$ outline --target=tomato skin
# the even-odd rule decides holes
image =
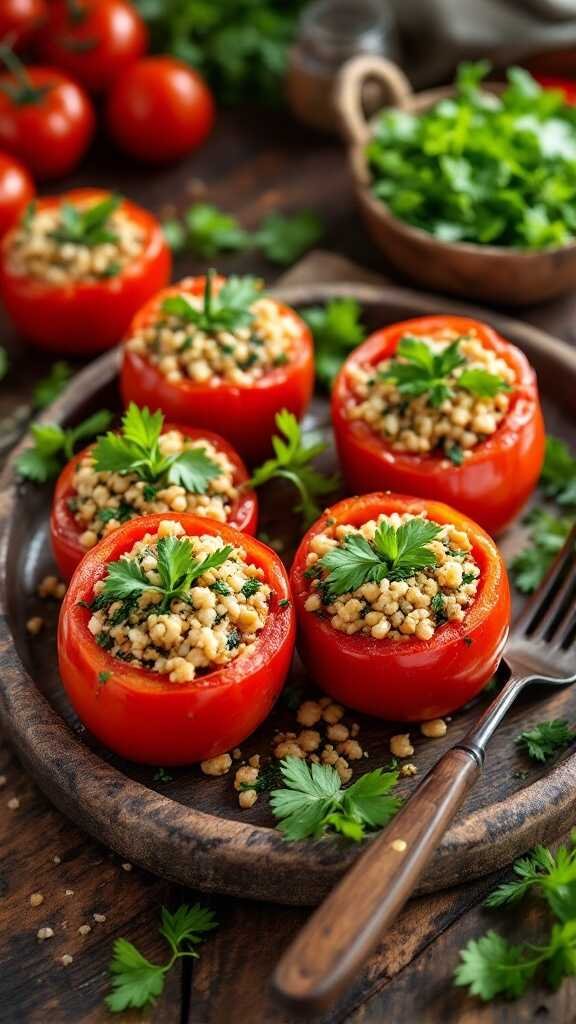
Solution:
[[[71,171],[81,160],[92,138],[95,121],[92,105],[87,95],[73,80],[55,69],[43,67],[27,67],[26,74],[32,88],[47,89],[40,98],[33,102],[17,103],[1,87],[15,82],[11,74],[0,75],[0,146],[14,155],[25,164],[36,180],[47,180],[60,177]]]
[[[151,214],[127,200],[123,200],[122,208],[142,229],[144,236],[143,251],[115,277],[93,282],[71,282],[60,285],[16,275],[10,269],[8,255],[12,232],[6,235],[0,248],[0,295],[10,316],[21,334],[42,349],[63,354],[84,355],[105,351],[119,342],[136,310],[170,278],[171,256],[159,224]],[[57,206],[63,201],[72,203],[84,198],[96,203],[110,194],[99,189],[78,189],[63,195],[39,198],[37,206],[39,211]]]
[[[21,163],[8,154],[0,152],[0,237],[18,221],[26,206],[33,196],[35,191],[33,182],[28,172]]]
[[[124,347],[120,385],[125,405],[131,401],[154,408],[161,408],[170,420],[218,431],[227,438],[249,463],[260,461],[270,453],[270,439],[275,430],[275,414],[284,407],[301,419],[311,399],[314,381],[313,339],[307,326],[294,311],[277,302],[279,311],[294,318],[300,327],[300,336],[294,340],[294,357],[288,364],[273,369],[259,380],[244,386],[223,383],[214,388],[188,380],[170,382],[147,358]],[[136,315],[127,336],[155,321],[162,303],[168,296],[181,293],[203,294],[205,278],[186,278],[155,296]]]
[[[348,357],[335,382],[332,400],[332,416],[339,456],[350,492],[361,493],[378,488],[437,499],[451,505],[470,516],[493,535],[501,532],[516,516],[536,486],[544,459],[545,433],[535,374],[523,353],[505,340],[489,327],[477,321],[461,317],[444,316],[418,318],[392,325],[373,334]],[[421,455],[394,451],[362,421],[349,421],[344,412],[351,393],[347,373],[357,365],[375,364],[394,353],[401,337],[406,334],[426,335],[447,327],[462,333],[471,328],[475,329],[482,344],[494,350],[513,367],[518,380],[508,413],[496,432],[473,449],[473,454],[457,467],[438,455]]]
[[[49,6],[47,20],[38,38],[39,53],[46,63],[63,69],[91,92],[100,92],[108,89],[119,73],[145,53],[148,45],[148,32],[143,20],[134,6],[123,0],[77,0],[78,16],[72,16],[68,0],[52,0]]]
[[[63,469],[56,483],[52,503],[50,525],[52,546],[59,573],[65,580],[69,580],[80,561],[87,552],[80,542],[81,530],[68,506],[68,500],[74,494],[73,479],[76,465],[94,446],[90,445],[71,459]],[[212,443],[216,449],[226,455],[234,467],[234,484],[242,490],[231,509],[231,515],[227,525],[240,532],[255,536],[258,520],[258,503],[255,491],[244,486],[248,478],[247,470],[237,453],[227,441],[212,432],[175,424],[164,424],[163,433],[175,429],[193,439],[202,438]]]
[[[108,97],[106,115],[108,130],[120,148],[142,161],[159,164],[178,160],[203,142],[212,129],[214,118],[214,102],[211,93],[200,75],[183,62],[167,56],[146,57],[132,64],[122,72],[114,83]]]
[[[0,40],[8,42],[15,49],[19,49],[27,45],[46,16],[47,10],[44,0],[2,0],[0,7]]]
[[[476,523],[442,503],[387,493],[373,493],[344,500],[333,506],[311,527],[300,544],[291,570],[290,579],[298,618],[300,654],[313,680],[333,698],[354,709],[389,720],[420,721],[442,716],[462,706],[479,693],[498,665],[508,636],[511,606],[509,585],[505,566],[493,541]],[[358,526],[382,513],[395,512],[416,514],[426,510],[430,519],[439,522],[450,522],[467,532],[473,544],[472,552],[482,573],[476,598],[462,623],[445,623],[428,642],[411,638],[400,641],[345,634],[334,629],[327,620],[305,610],[304,603],[310,592],[305,576],[306,558],[312,538],[326,528],[329,519]]]
[[[282,687],[291,662],[295,636],[295,619],[286,572],[278,556],[259,541],[219,523],[190,515],[173,513],[142,517],[128,522],[87,553],[73,577],[61,608],[58,633],[59,666],[63,685],[79,717],[98,739],[119,755],[141,763],[169,765],[187,764],[213,757],[242,743],[267,716]],[[106,563],[119,557],[147,532],[155,532],[161,520],[180,520],[188,535],[207,534],[220,535],[225,542],[244,547],[249,560],[263,568],[266,581],[273,589],[269,614],[254,651],[188,684],[170,683],[152,671],[132,667],[99,648],[87,627],[91,612],[78,602],[91,599],[94,582],[106,574]],[[98,682],[101,671],[111,675],[105,683]]]

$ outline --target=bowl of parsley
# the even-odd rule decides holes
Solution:
[[[399,68],[380,58],[359,56],[346,63],[337,83],[336,102],[343,130],[350,145],[351,166],[361,212],[372,237],[393,265],[426,287],[495,303],[528,304],[553,298],[576,286],[576,107],[567,104],[561,92],[542,88],[524,68],[509,68],[506,83],[484,82],[490,66],[485,62],[460,64],[454,86],[415,94]],[[376,79],[391,103],[366,121],[361,100],[368,81]]]

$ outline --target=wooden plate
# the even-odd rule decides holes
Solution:
[[[54,633],[58,608],[34,597],[36,584],[53,566],[48,539],[49,488],[14,483],[13,456],[2,474],[0,528],[0,645],[1,713],[6,732],[40,786],[63,812],[125,859],[176,882],[205,890],[290,904],[311,904],[320,901],[361,849],[339,839],[287,844],[273,828],[265,796],[249,811],[240,811],[230,775],[215,779],[202,776],[198,768],[170,770],[171,781],[155,781],[156,770],[125,763],[100,746],[79,723],[60,686],[55,661]],[[518,752],[513,739],[523,729],[543,718],[576,717],[576,690],[550,695],[533,691],[510,714],[492,742],[485,773],[441,845],[419,890],[423,892],[453,885],[503,866],[536,842],[549,842],[576,823],[576,752],[547,767],[536,767]],[[534,327],[491,313],[397,287],[343,284],[294,287],[276,293],[295,306],[318,303],[334,295],[354,295],[362,304],[369,329],[417,315],[451,312],[484,318],[525,351],[539,373],[549,429],[568,438],[575,433],[573,419],[576,390],[576,352]],[[111,351],[81,372],[42,420],[68,424],[103,406],[120,408],[115,383],[119,354]],[[463,733],[479,712],[479,703],[455,715],[445,740],[425,740],[412,730],[419,776]],[[403,729],[354,715],[361,725],[360,741],[369,754],[362,770],[388,762],[390,735]],[[282,539],[287,560],[298,535],[285,528],[279,511],[287,506],[285,494],[264,497],[262,527],[271,538]],[[295,727],[294,713],[281,700],[266,724],[243,747],[243,756],[269,752],[274,729]],[[308,421],[329,433],[328,404],[317,398]],[[46,629],[34,639],[26,634],[25,621],[34,613],[46,618]],[[502,540],[506,556],[522,543],[522,526],[517,526]],[[289,685],[304,681],[297,664]],[[407,796],[419,777],[401,783]],[[334,454],[328,453],[325,464],[334,466]]]

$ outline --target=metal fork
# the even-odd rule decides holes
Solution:
[[[528,685],[563,686],[576,682],[576,525],[542,584],[515,622],[503,658],[510,675],[504,686],[468,734],[441,758],[394,820],[370,845],[306,924],[277,966],[273,981],[274,990],[284,1003],[305,1016],[328,1008],[359,971],[412,892],[451,820],[481,772],[489,739],[516,698]]]

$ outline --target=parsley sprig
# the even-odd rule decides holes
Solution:
[[[478,397],[493,397],[502,392],[511,391],[509,385],[500,377],[481,369],[472,368],[461,372],[457,377],[453,372],[467,362],[459,350],[460,339],[455,340],[440,352],[436,352],[422,339],[406,334],[397,345],[396,356],[390,363],[389,368],[380,374],[381,379],[393,381],[399,393],[409,399],[426,394],[428,403],[434,407],[440,407],[444,401],[454,396],[454,387],[461,388]]]
[[[546,495],[554,498],[559,505],[565,507],[576,506],[576,459],[565,442],[553,436],[547,436],[545,458],[540,483],[543,490]]]
[[[61,244],[74,243],[90,247],[106,243],[115,243],[118,238],[116,232],[110,228],[110,219],[122,202],[122,197],[115,195],[111,195],[91,206],[80,207],[63,201],[59,209],[59,221],[57,226],[51,234],[52,238]]]
[[[328,598],[353,591],[369,582],[379,582],[385,578],[396,580],[406,579],[422,568],[436,565],[436,555],[427,545],[439,535],[443,527],[419,518],[414,518],[396,527],[383,520],[376,530],[373,541],[369,541],[358,533],[349,533],[340,546],[334,548],[321,558],[319,565],[329,573],[324,582]]]
[[[544,721],[539,723],[531,729],[523,731],[516,739],[516,744],[522,748],[532,760],[543,762],[547,761],[559,751],[576,740],[576,733],[567,720],[563,719],[553,719],[555,720]]]
[[[156,547],[157,571],[161,581],[158,585],[152,584],[136,559],[123,557],[108,564],[103,589],[91,603],[91,609],[103,608],[115,602],[135,601],[145,592],[153,592],[162,595],[160,608],[165,611],[175,599],[190,603],[190,589],[193,583],[207,572],[220,566],[226,561],[233,549],[230,544],[218,549],[201,559],[195,558],[193,545],[190,539],[170,536],[159,539]]]
[[[327,476],[314,469],[310,463],[328,447],[323,442],[314,440],[307,444],[300,425],[293,414],[283,408],[276,416],[275,420],[279,433],[271,438],[275,456],[269,459],[256,469],[249,483],[252,487],[259,487],[274,479],[288,480],[298,490],[299,500],[295,508],[307,525],[312,522],[320,515],[320,507],[316,499],[334,491],[338,485],[338,478],[334,476]]]
[[[221,331],[232,331],[237,328],[250,326],[254,318],[250,308],[261,295],[261,283],[257,278],[249,276],[230,276],[218,291],[214,289],[215,270],[208,270],[206,277],[202,308],[198,310],[184,294],[170,296],[162,302],[162,311],[176,317],[185,323],[194,325],[197,329],[210,333]]]
[[[196,947],[206,938],[206,933],[217,927],[217,922],[212,911],[198,904],[191,906],[182,904],[173,914],[162,906],[160,932],[169,947],[170,956],[164,964],[152,964],[132,943],[123,938],[116,940],[113,948],[114,954],[109,966],[112,992],[105,999],[107,1008],[112,1012],[119,1013],[131,1008],[141,1008],[154,1002],[163,991],[167,975],[178,959],[199,956]]]
[[[121,433],[109,432],[99,440],[93,451],[95,469],[100,472],[136,473],[140,479],[152,484],[182,485],[188,493],[205,493],[210,482],[221,474],[221,468],[208,456],[205,448],[195,447],[173,455],[166,455],[161,452],[159,441],[164,423],[164,416],[159,410],[152,414],[147,407],[141,408],[131,402],[122,420]]]
[[[56,424],[32,424],[31,431],[34,441],[34,445],[25,449],[16,460],[16,471],[20,477],[41,483],[57,476],[65,462],[73,456],[75,447],[79,441],[92,437],[106,429],[112,420],[112,414],[105,409],[89,417],[74,428],[65,429]]]
[[[319,383],[325,388],[329,390],[348,353],[361,342],[365,334],[361,321],[361,307],[355,299],[345,297],[332,299],[324,306],[311,307],[303,311],[301,315],[312,331],[314,341],[316,376]]]
[[[289,756],[279,763],[284,782],[284,788],[272,790],[270,797],[271,808],[279,822],[278,826],[285,839],[292,841],[319,837],[330,832],[337,832],[354,841],[361,841],[367,832],[379,829],[388,823],[401,806],[402,800],[393,793],[399,774],[395,766],[387,771],[379,768],[364,774],[351,785],[343,789],[339,775],[332,766],[308,762]]]
[[[323,223],[317,215],[308,209],[286,215],[275,212],[266,216],[254,231],[245,230],[235,217],[208,203],[197,203],[188,208],[181,217],[167,220],[162,225],[167,242],[175,252],[192,251],[195,255],[204,259],[211,259],[222,253],[259,249],[270,262],[285,266],[293,263],[321,238],[324,232]]]
[[[33,392],[33,400],[34,406],[38,409],[43,409],[50,405],[60,394],[68,383],[72,375],[72,369],[69,363],[65,361],[56,361],[51,367],[48,375],[40,379],[35,386]]]
[[[544,901],[554,918],[546,941],[540,944],[526,943],[514,946],[492,929],[480,938],[471,940],[460,953],[461,961],[455,972],[455,985],[468,987],[470,993],[488,1001],[500,995],[515,999],[521,996],[538,973],[542,973],[548,984],[554,989],[558,988],[564,978],[576,975],[576,833],[572,834],[571,847],[561,845],[555,854],[540,845],[532,854],[519,860],[514,867],[514,878],[497,888],[486,900],[488,907],[502,907],[519,902],[528,892],[533,891]]]

